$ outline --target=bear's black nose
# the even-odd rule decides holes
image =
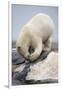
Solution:
[[[28,51],[29,51],[30,54],[34,52],[34,48],[31,46],[30,46]]]

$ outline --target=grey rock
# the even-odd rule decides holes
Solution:
[[[12,84],[13,86],[18,85],[22,84],[21,83],[19,80],[13,79],[12,79]]]
[[[24,71],[18,72],[13,73],[13,78],[21,81],[21,80],[25,80],[25,78],[30,69],[29,68],[30,65],[29,64],[27,65],[26,66],[23,70]]]
[[[21,64],[25,62],[25,59],[15,51],[13,51],[12,54],[12,64],[19,65],[17,64]]]

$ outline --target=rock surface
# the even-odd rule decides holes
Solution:
[[[58,54],[53,52],[43,52],[37,60],[33,62],[30,62],[26,60],[15,51],[17,50],[12,50],[12,85],[21,85],[32,84],[36,84],[51,83],[57,83],[58,81]]]
[[[53,52],[49,53],[48,57],[46,59],[35,64],[30,66],[30,72],[28,72],[28,74],[26,78],[26,80],[45,80],[49,79],[47,80],[52,79],[58,79],[58,54]]]

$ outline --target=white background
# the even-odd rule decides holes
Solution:
[[[0,0],[0,90],[7,90],[8,88],[8,53],[9,55],[8,50],[8,0]],[[59,6],[59,30],[58,28],[59,32],[59,83],[57,84],[47,84],[33,85],[29,85],[27,86],[28,85],[23,86],[11,87],[10,89],[14,90],[18,89],[17,90],[19,89],[24,90],[32,90],[37,89],[35,90],[39,89],[38,90],[40,89],[45,90],[54,90],[52,89],[60,90],[62,87],[62,76],[61,78],[62,74],[62,0],[61,1],[59,0],[11,0],[9,1],[14,1],[16,3],[15,1],[20,1],[20,3],[33,4],[33,5],[36,4],[40,5],[38,4],[42,5],[45,4],[43,5]]]

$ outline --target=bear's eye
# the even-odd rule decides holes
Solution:
[[[31,46],[30,46],[28,51],[29,51],[30,54],[34,52],[34,48]]]

